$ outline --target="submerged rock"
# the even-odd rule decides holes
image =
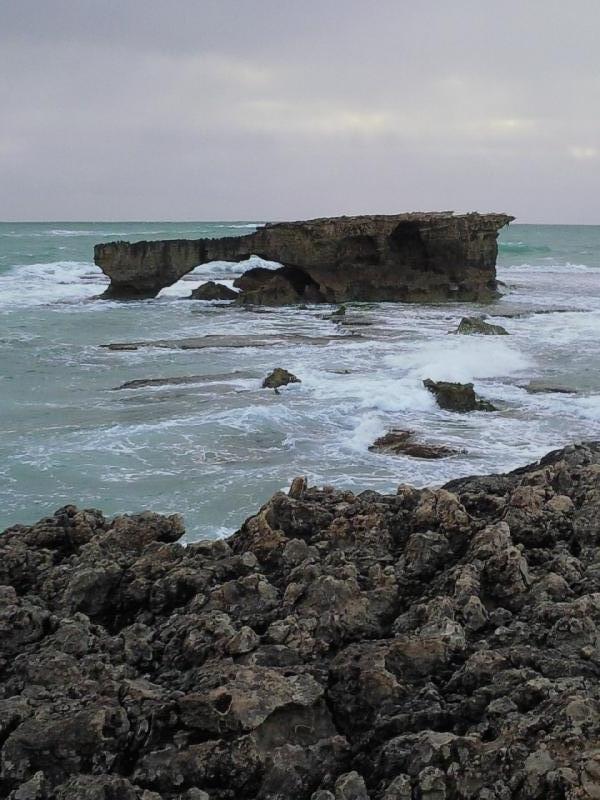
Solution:
[[[288,345],[294,343],[319,346],[328,344],[335,339],[339,340],[343,336],[311,336],[296,334],[288,335],[282,334],[266,337],[238,334],[208,334],[203,336],[174,339],[165,339],[131,342],[117,342],[101,345],[102,348],[115,351],[130,351],[142,348],[152,348],[182,350],[225,348],[268,347]]]
[[[432,459],[445,458],[457,454],[461,451],[442,445],[423,443],[413,441],[413,432],[408,430],[394,429],[376,440],[369,448],[370,451],[377,451],[391,453],[397,455],[407,455],[415,458]]]
[[[484,411],[489,412],[497,410],[495,406],[488,401],[478,398],[476,394],[472,382],[467,384],[441,381],[437,382],[427,378],[423,383],[428,390],[435,395],[437,403],[442,409],[461,413],[465,413],[471,411]]]
[[[262,384],[263,388],[277,389],[291,383],[301,383],[300,379],[290,372],[283,368],[278,367],[273,370],[264,380]]]
[[[173,284],[200,264],[218,260],[243,262],[253,254],[282,265],[279,269],[252,268],[234,283],[243,291],[238,302],[278,305],[305,303],[361,301],[424,301],[441,300],[482,301],[497,296],[495,269],[498,231],[514,218],[505,214],[471,214],[455,215],[451,212],[438,212],[325,218],[294,222],[269,223],[249,235],[212,239],[98,243],[94,249],[94,261],[111,280],[104,297],[127,299],[156,296],[161,289]]]
[[[456,331],[457,334],[478,335],[508,335],[508,331],[500,325],[487,323],[482,317],[463,317]]]
[[[218,382],[222,381],[225,382],[235,378],[246,377],[251,377],[252,373],[239,370],[235,370],[230,373],[218,373],[198,375],[180,376],[176,376],[160,378],[137,379],[125,382],[119,386],[113,387],[113,391],[170,386],[189,385]]]
[[[182,520],[149,513],[108,519],[98,511],[67,506],[32,526],[15,525],[0,535],[0,797],[43,800],[207,800],[407,800],[421,798],[464,800],[535,800],[593,798],[600,793],[597,747],[600,730],[600,541],[600,445],[600,441],[565,448],[510,474],[464,478],[431,490],[401,485],[395,495],[308,488],[303,478],[295,479],[288,495],[280,491],[228,540],[206,540],[181,547]]]
[[[236,300],[238,296],[237,292],[223,284],[212,281],[208,281],[192,291],[190,298],[193,299],[209,301],[215,301]]]
[[[543,393],[577,394],[577,390],[571,387],[558,383],[549,382],[541,380],[532,380],[524,387],[528,393],[534,394]]]

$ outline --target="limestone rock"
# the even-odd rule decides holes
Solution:
[[[466,384],[441,381],[436,382],[430,379],[423,380],[424,386],[435,396],[438,404],[442,409],[461,413],[465,413],[471,411],[484,411],[489,412],[497,410],[489,401],[479,399],[475,393],[473,383]]]
[[[600,441],[552,451],[537,463],[508,474],[460,478],[441,488],[400,487],[395,495],[309,487],[301,477],[289,493],[278,492],[230,538],[180,544],[181,519],[146,513],[113,518],[69,505],[31,526],[16,525],[0,534],[0,796],[15,800],[283,800],[512,800],[591,798],[600,794],[600,569]]]
[[[471,214],[455,215],[451,212],[436,212],[325,218],[295,222],[269,223],[249,235],[216,239],[178,240],[104,243],[94,246],[94,261],[111,280],[104,297],[125,299],[156,296],[161,289],[174,283],[198,265],[217,260],[244,261],[254,254],[283,265],[278,269],[252,268],[234,283],[242,292],[238,302],[274,304],[363,301],[425,301],[442,300],[481,301],[496,296],[495,268],[498,230],[514,218],[505,214]]]

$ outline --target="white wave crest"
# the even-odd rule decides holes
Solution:
[[[249,259],[239,262],[215,261],[200,265],[185,275],[180,281],[160,291],[159,297],[183,298],[188,297],[191,291],[211,280],[222,283],[233,289],[233,281],[247,270],[259,267],[264,269],[273,270],[279,269],[282,265],[278,262],[268,261],[253,255]]]
[[[436,380],[468,382],[478,379],[501,377],[518,373],[531,367],[531,360],[517,349],[500,338],[492,337],[471,337],[447,336],[447,337],[423,344],[410,352],[386,357],[384,361],[392,367],[406,367],[410,375],[420,379],[430,378]]]
[[[50,303],[76,301],[92,297],[102,292],[105,288],[108,281],[99,268],[89,262],[65,261],[16,266],[0,276],[0,307],[45,305]]]

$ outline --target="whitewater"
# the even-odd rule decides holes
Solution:
[[[92,261],[93,244],[102,241],[226,236],[253,230],[260,222],[208,223],[0,223],[0,529],[16,522],[29,523],[69,502],[111,513],[148,510],[184,514],[188,540],[226,534],[296,475],[306,475],[310,483],[392,492],[399,483],[439,484],[453,477],[514,469],[561,445],[600,436],[600,226],[510,226],[501,233],[497,275],[504,285],[502,298],[493,304],[356,304],[348,309],[348,322],[370,323],[340,326],[326,318],[332,306],[249,310],[186,300],[193,288],[210,279],[231,283],[249,264],[205,264],[153,300],[124,303],[97,300],[108,282]],[[420,439],[467,451],[450,459],[428,461],[369,452],[369,444],[391,427],[411,428]],[[474,381],[477,392],[500,408],[496,413],[459,415],[440,410],[422,384],[423,379]],[[115,352],[102,347],[105,343],[195,337],[207,334],[266,338],[266,347],[179,350],[151,347]],[[507,337],[452,336],[462,316],[484,314],[510,331]],[[261,389],[262,378],[278,365],[293,371],[302,381],[277,394]],[[116,389],[127,381],[195,376],[191,383]],[[528,393],[524,387],[532,380],[567,386],[575,393]],[[253,257],[252,263],[276,267]]]

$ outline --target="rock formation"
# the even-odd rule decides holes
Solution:
[[[230,539],[176,545],[183,531],[180,519],[148,513],[107,519],[98,511],[66,507],[33,526],[16,526],[0,534],[0,796],[12,800],[311,800],[581,800],[600,797],[600,542],[600,442],[552,452],[538,463],[509,474],[456,480],[439,490],[400,486],[395,494],[308,489],[303,479],[294,480],[289,496],[279,492]]]
[[[242,290],[238,302],[280,305],[307,302],[380,301],[485,300],[496,295],[495,268],[498,230],[514,218],[504,214],[477,214],[455,215],[450,212],[328,218],[268,224],[245,236],[210,239],[99,243],[94,250],[95,262],[111,280],[104,297],[121,299],[154,297],[161,289],[174,283],[198,265],[217,260],[242,261],[254,255],[283,264],[279,269],[254,268],[244,273],[234,284]]]
[[[424,386],[434,395],[438,404],[442,409],[455,412],[462,413],[473,411],[481,411],[490,412],[498,410],[493,404],[486,400],[478,398],[474,390],[474,385],[471,383],[461,383],[441,381],[434,381],[430,379],[423,380]]]

